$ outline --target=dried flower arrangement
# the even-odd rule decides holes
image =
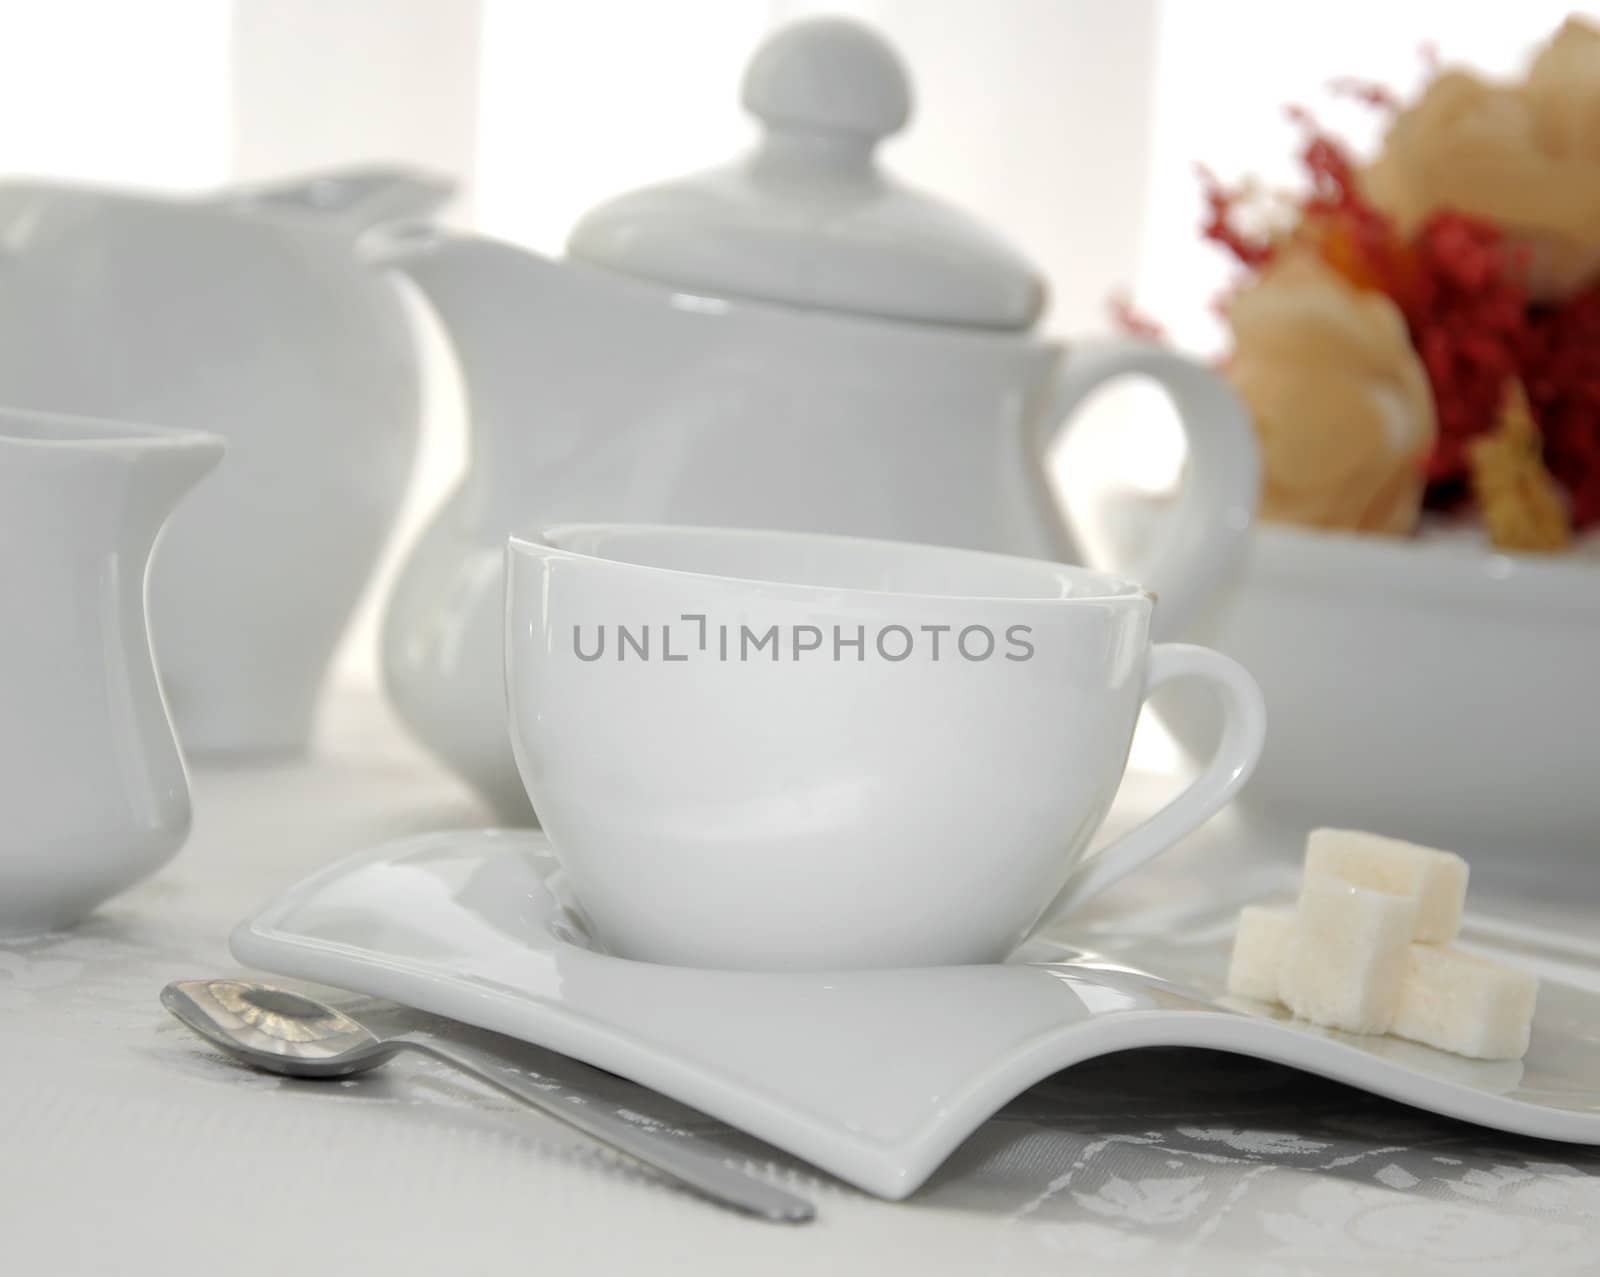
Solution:
[[[1519,82],[1498,84],[1465,70],[1435,70],[1420,97],[1407,106],[1379,86],[1342,86],[1391,117],[1380,153],[1365,166],[1300,111],[1307,190],[1273,209],[1275,229],[1252,233],[1244,224],[1261,206],[1259,191],[1227,188],[1203,173],[1208,213],[1204,234],[1238,260],[1244,275],[1222,305],[1234,342],[1223,369],[1253,413],[1263,448],[1265,518],[1318,526],[1403,535],[1416,531],[1425,508],[1479,518],[1494,545],[1513,551],[1557,551],[1600,522],[1600,29],[1574,17],[1540,50]]]

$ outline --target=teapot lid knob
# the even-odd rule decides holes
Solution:
[[[703,297],[741,299],[819,313],[1014,332],[1031,328],[1044,305],[1044,281],[1020,253],[969,216],[897,179],[877,162],[876,145],[906,125],[913,107],[909,72],[892,46],[869,27],[848,19],[829,17],[798,21],[771,34],[755,53],[742,83],[742,104],[765,125],[762,141],[735,162],[624,194],[592,210],[580,220],[568,239],[568,254],[575,259]]]
[[[868,26],[846,18],[819,18],[791,24],[774,33],[757,51],[747,69],[740,94],[744,106],[771,130],[796,130],[826,134],[844,133],[875,141],[903,129],[911,113],[912,97],[908,72],[894,48]]]

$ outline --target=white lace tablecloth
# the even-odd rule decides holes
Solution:
[[[1415,1275],[1600,1272],[1600,1152],[1498,1136],[1261,1063],[1197,1051],[1143,1051],[1077,1067],[1035,1088],[982,1128],[910,1202],[881,1203],[663,1098],[585,1071],[641,1120],[716,1143],[812,1194],[822,1214],[814,1226],[785,1229],[737,1218],[675,1192],[483,1088],[422,1063],[343,1083],[282,1082],[231,1066],[168,1018],[156,998],[167,979],[237,971],[224,944],[232,924],[276,891],[326,861],[387,836],[483,821],[468,794],[411,747],[372,697],[336,701],[315,759],[276,767],[197,771],[195,834],[175,864],[68,935],[0,945],[0,1273],[24,1275],[214,1273],[556,1274],[577,1273],[1181,1273],[1407,1272]],[[1223,865],[1224,823],[1109,896],[1103,908],[1158,907],[1219,876],[1279,872],[1242,852]],[[430,1029],[472,1039],[518,1066],[558,1074],[575,1066],[539,1051],[346,995],[335,999],[381,1026]],[[1157,783],[1132,781],[1134,806]],[[1559,921],[1583,926],[1582,901]]]

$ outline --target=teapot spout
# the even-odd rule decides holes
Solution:
[[[420,223],[378,228],[362,237],[357,251],[368,264],[395,270],[410,280],[428,302],[453,348],[475,422],[507,423],[539,416],[532,406],[550,395],[551,370],[540,351],[551,344],[551,331],[583,326],[593,305],[588,280],[577,278],[570,267],[504,242]]]

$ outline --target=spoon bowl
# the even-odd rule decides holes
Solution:
[[[302,995],[270,986],[228,980],[176,981],[162,990],[161,1002],[172,1014],[197,1034],[252,1066],[287,1075],[308,1078],[337,1078],[362,1073],[383,1065],[403,1048],[384,1042],[358,1022],[334,1008]]]

